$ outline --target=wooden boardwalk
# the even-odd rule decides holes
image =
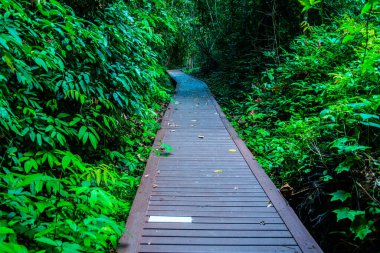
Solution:
[[[168,155],[151,154],[128,219],[126,227],[129,232],[120,239],[118,253],[186,253],[227,252],[231,253],[248,252],[322,252],[319,247],[262,169],[226,119],[220,108],[204,83],[177,70],[168,72],[177,83],[177,91],[173,101],[169,106],[155,141],[154,148],[159,148],[163,142],[174,148]]]

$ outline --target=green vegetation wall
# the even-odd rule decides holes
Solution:
[[[196,5],[201,26],[197,30],[199,53],[195,57],[201,72],[241,135],[260,163],[285,195],[326,252],[380,252],[380,121],[380,36],[380,2],[376,0],[363,1],[343,0],[309,0],[291,1],[269,0],[262,1],[234,0],[227,1],[199,0]]]
[[[163,78],[164,70],[161,64],[167,62],[169,50],[177,38],[176,34],[181,18],[176,16],[178,10],[174,10],[163,1],[110,1],[0,0],[0,213],[0,252],[106,252],[114,249],[121,235],[135,189],[139,181],[136,171],[141,170],[150,150],[150,146],[158,126],[157,120],[162,104],[170,98],[162,84],[166,82]]]

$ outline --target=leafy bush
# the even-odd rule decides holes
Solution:
[[[32,1],[0,0],[0,51],[2,56],[0,78],[0,136],[2,144],[0,148],[0,248],[5,252],[102,252],[115,248],[122,231],[139,178],[137,171],[141,169],[150,151],[150,146],[158,126],[156,119],[163,103],[168,99],[167,90],[160,83],[166,82],[162,78],[164,72],[159,63],[169,47],[176,28],[176,22],[162,1],[155,1],[154,5],[141,0],[133,3],[114,1],[68,1],[64,4],[54,0]],[[96,7],[84,9],[86,3]]]
[[[279,56],[273,51],[267,51],[262,54],[260,62],[265,62],[264,70],[260,73],[246,70],[258,60],[247,56],[226,66],[223,76],[214,75],[208,80],[219,85],[212,86],[216,93],[226,92],[219,84],[231,79],[229,98],[235,98],[231,101],[225,97],[220,99],[233,123],[258,160],[279,187],[283,186],[284,194],[294,201],[315,231],[320,231],[319,240],[325,248],[332,252],[351,252],[358,248],[370,252],[378,252],[380,208],[380,145],[380,112],[379,59],[380,55],[378,1],[369,1],[362,10],[362,15],[352,15],[361,11],[346,7],[345,12],[329,24],[315,25],[307,25],[304,34],[294,38],[287,50],[283,49]],[[349,241],[349,245],[342,250],[342,245]],[[231,76],[243,72],[237,79]]]

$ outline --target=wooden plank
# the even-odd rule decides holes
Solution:
[[[213,253],[300,253],[302,252],[299,247],[295,246],[227,246],[205,245],[193,245],[189,246],[177,245],[141,245],[139,252],[144,253],[206,253],[204,252]]]
[[[143,236],[153,236],[178,237],[179,234],[182,237],[202,237],[206,238],[213,237],[238,238],[291,238],[292,236],[289,231],[246,231],[224,230],[189,230],[167,229],[163,230],[153,229],[144,229]]]
[[[257,195],[253,197],[252,196],[246,197],[224,196],[219,197],[211,196],[213,197],[205,196],[175,196],[171,195],[167,196],[151,196],[150,199],[152,201],[185,201],[190,202],[188,201],[205,202],[211,201],[218,202],[228,202],[226,203],[234,202],[238,202],[261,201],[269,201],[269,200],[264,193],[257,196]]]
[[[156,222],[154,223],[146,223],[144,228],[148,229],[180,229],[185,230],[183,229],[192,230],[222,230],[253,231],[288,231],[287,227],[283,224],[267,224],[263,225],[259,224],[226,224],[220,223],[210,224],[188,223],[160,223]],[[180,234],[177,235],[180,236]]]
[[[261,189],[260,185],[254,184],[240,184],[236,182],[235,184],[217,184],[213,187],[206,184],[202,184],[198,183],[190,184],[188,183],[183,185],[183,187],[180,187],[180,184],[176,183],[160,181],[155,181],[156,185],[156,189],[154,190],[166,189],[164,190],[176,191],[197,189],[201,190],[205,190],[211,193],[213,189],[216,192],[226,190],[233,190],[236,192],[243,189],[252,191],[253,192],[262,192],[262,187]],[[211,179],[210,181],[211,185],[213,182]]]
[[[152,192],[151,196],[168,196],[189,197],[238,197],[236,198],[243,197],[247,197],[254,198],[258,196],[261,197],[267,196],[266,195],[262,189],[257,189],[257,192],[245,193],[236,192],[230,193],[226,193],[222,192],[222,193],[218,192],[214,193],[215,192],[199,192],[201,193],[193,192],[192,193],[186,192],[158,192],[156,191]]]
[[[178,201],[150,201],[149,204],[151,206],[206,206],[223,207],[227,206],[244,207],[250,207],[259,206],[263,207],[268,205],[268,201],[254,201],[246,202],[241,201],[237,202],[219,201],[212,201],[204,202],[206,201],[201,202],[197,201],[180,201],[176,200]]]
[[[214,187],[221,188],[232,188],[238,185],[240,186],[245,185],[252,185],[252,183],[247,182],[238,183],[234,182],[222,183],[215,183],[207,184],[206,182],[202,183],[195,182],[191,183],[169,183],[161,182],[161,185],[167,187],[177,188],[186,187],[191,187],[195,188],[197,187],[201,187],[205,189],[213,189]],[[262,189],[259,185],[258,187],[252,187],[257,189],[262,190]],[[160,187],[160,184],[156,183],[155,182],[156,187]]]
[[[269,245],[282,246],[295,246],[297,245],[293,238],[227,238],[229,237],[214,238],[187,237],[150,237],[144,236],[141,241],[141,244],[152,245],[215,245],[236,246],[240,246],[244,245],[249,246],[265,246]],[[193,234],[196,235],[196,232]]]
[[[255,188],[257,187],[261,188],[261,187],[256,179],[252,178],[243,177],[239,178],[225,178],[221,177],[205,178],[199,178],[199,177],[195,179],[193,178],[188,179],[183,177],[179,178],[176,180],[159,176],[156,178],[156,182],[158,182],[170,184],[174,184],[175,182],[179,182],[185,184],[189,184],[193,183],[198,184],[205,184],[216,183],[224,185],[235,184],[233,185],[240,184],[247,184]]]
[[[148,211],[147,210],[146,215],[153,216],[181,216],[202,217],[219,217],[223,218],[227,217],[246,218],[272,217],[279,217],[278,213],[276,212],[232,212],[234,211],[228,212],[218,212],[186,211]]]
[[[148,208],[149,211],[181,211],[208,212],[276,212],[275,208],[273,206],[269,207],[264,206],[245,207],[227,206],[220,207],[210,206],[156,206],[150,205]]]
[[[167,179],[168,180],[174,180],[179,177],[186,178],[201,178],[199,179],[208,178],[242,178],[251,176],[251,174],[247,172],[247,169],[243,169],[227,170],[229,171],[224,170],[223,169],[221,173],[219,172],[215,172],[215,170],[210,169],[207,171],[203,172],[199,170],[179,171],[178,172],[178,168],[174,168],[176,169],[168,170],[160,170],[159,175],[157,175],[158,178],[163,177]]]
[[[208,218],[202,217],[193,217],[193,223],[210,223],[217,224],[215,223],[234,224],[283,224],[283,221],[278,217],[264,217],[256,218],[258,217],[251,218],[247,218],[227,217],[206,217]]]
[[[263,190],[259,188],[232,188],[213,188],[207,189],[191,187],[189,188],[172,188],[162,187],[158,187],[154,189],[154,192],[188,192],[207,193],[211,193],[209,192],[218,193],[233,193],[237,192],[244,193],[251,193],[260,192]]]

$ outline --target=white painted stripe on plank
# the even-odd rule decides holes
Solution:
[[[188,223],[192,223],[192,217],[185,217],[167,216],[150,216],[148,222],[175,222]]]

